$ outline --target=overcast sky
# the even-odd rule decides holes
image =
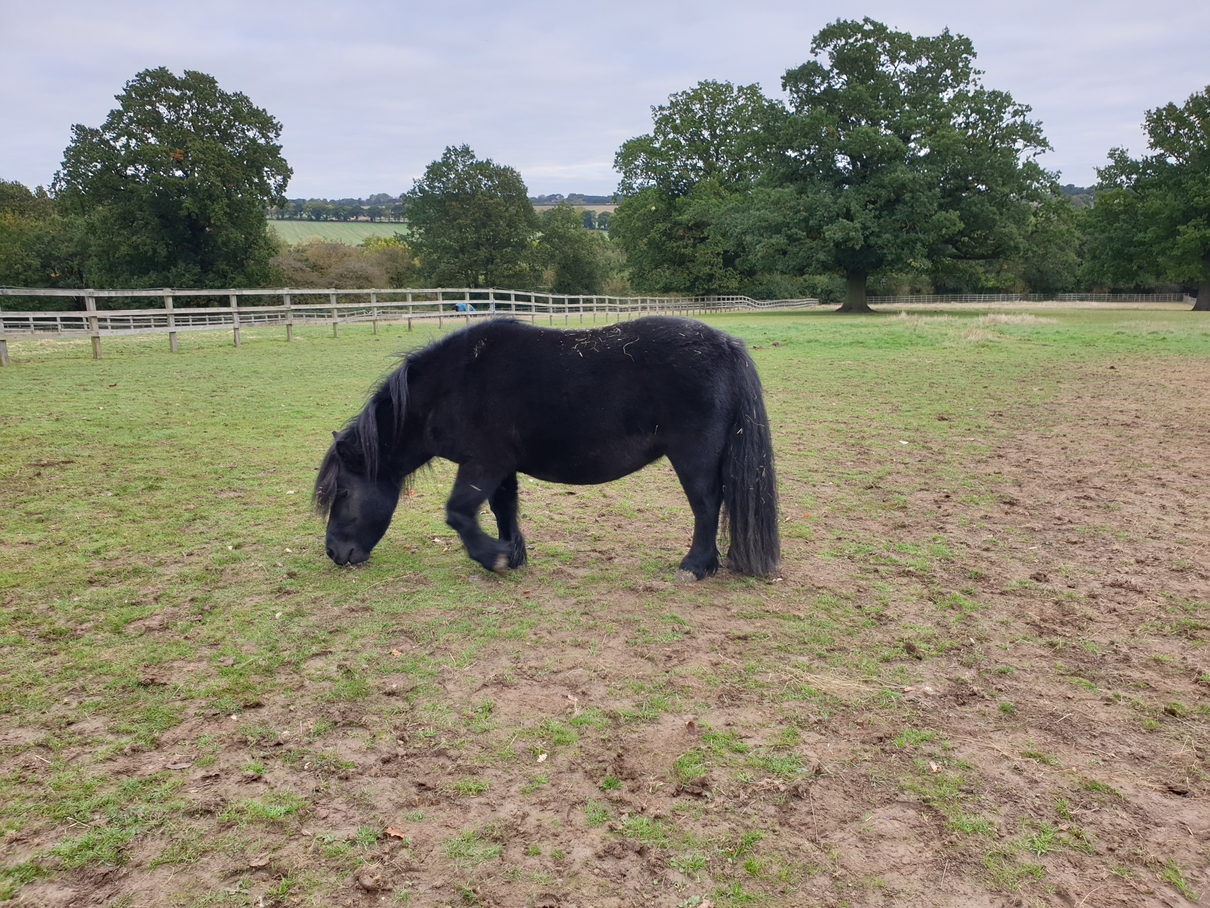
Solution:
[[[197,69],[212,74],[226,91],[242,91],[283,123],[284,154],[295,172],[287,193],[291,197],[361,197],[375,192],[404,192],[446,145],[468,143],[478,155],[518,168],[532,193],[611,193],[617,185],[612,159],[622,141],[649,131],[650,107],[704,79],[760,84],[768,95],[780,96],[780,75],[809,58],[810,37],[831,20],[868,16],[917,35],[948,29],[972,38],[986,84],[1030,105],[1055,150],[1041,159],[1065,181],[1088,186],[1112,145],[1143,153],[1142,113],[1170,101],[1180,102],[1210,83],[1210,3],[1205,0],[1062,0],[1001,2],[933,0],[911,3],[817,0],[713,2],[531,0],[527,2],[309,2],[193,2],[0,0],[0,178],[46,185],[58,167],[73,123],[100,126],[126,81],[143,68]]]

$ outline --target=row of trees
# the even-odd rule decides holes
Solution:
[[[404,213],[400,200],[382,192],[365,199],[297,199],[287,200],[284,205],[268,209],[269,219],[346,222],[366,220],[372,222],[398,222],[404,220]]]
[[[164,68],[140,72],[117,98],[119,105],[98,129],[76,125],[50,192],[0,180],[0,285],[35,287],[186,287],[331,286],[497,285],[584,293],[599,292],[619,266],[604,235],[584,228],[583,214],[565,204],[537,215],[517,171],[476,159],[468,147],[449,149],[403,199],[411,209],[408,238],[373,239],[355,248],[320,242],[283,249],[268,227],[265,210],[288,210],[284,192],[291,174],[278,142],[282,125],[242,94],[223,92],[211,76],[189,70],[180,78]],[[329,209],[310,208],[315,220],[337,216]],[[369,200],[384,207],[396,201],[386,194]]]
[[[788,100],[767,99],[757,87],[705,81],[653,109],[653,131],[623,144],[614,163],[621,176],[616,211],[608,223],[611,242],[593,244],[575,230],[570,211],[539,227],[545,239],[532,246],[536,225],[517,171],[476,159],[468,147],[450,148],[404,198],[422,273],[436,283],[524,286],[536,263],[554,270],[556,288],[590,293],[604,253],[624,252],[628,279],[634,290],[691,294],[741,292],[764,297],[813,295],[842,300],[842,311],[868,311],[867,292],[1065,291],[1085,287],[1152,289],[1162,281],[1199,289],[1199,308],[1210,308],[1210,242],[1207,237],[1207,93],[1147,114],[1153,155],[1137,161],[1115,149],[1096,189],[1101,205],[1076,186],[1062,187],[1038,160],[1050,147],[1028,107],[982,84],[969,39],[948,33],[920,39],[866,19],[833,23],[814,37],[812,60],[787,72],[781,81]]]
[[[1195,309],[1210,310],[1210,86],[1178,106],[1174,102],[1146,113],[1145,126],[1152,153],[1134,160],[1121,148],[1111,151],[1109,165],[1098,171],[1099,181],[1095,206],[1088,213],[1088,246],[1086,254],[1089,271],[1104,281],[1129,286],[1167,280],[1198,287]]]
[[[843,310],[867,311],[867,288],[899,293],[926,284],[939,292],[1024,289],[1050,293],[1095,284],[1146,288],[1164,280],[1200,286],[1199,308],[1210,308],[1210,241],[1207,230],[1207,94],[1147,114],[1153,155],[1137,161],[1118,148],[1100,174],[1097,205],[1081,214],[1038,159],[1049,147],[1039,124],[1009,94],[982,86],[969,39],[948,33],[920,39],[868,19],[833,23],[815,36],[811,49],[816,58],[784,73],[785,102],[766,98],[757,87],[706,81],[653,109],[653,132],[625,142],[616,156],[620,199],[609,233],[626,252],[632,283],[646,289],[686,293],[734,291],[789,293],[828,290],[828,279],[845,281]]]
[[[1091,197],[1058,182],[1038,161],[1049,145],[1028,107],[982,84],[969,40],[949,33],[918,38],[868,19],[834,22],[812,39],[812,59],[782,77],[785,100],[766,98],[759,88],[706,80],[653,109],[653,130],[622,144],[614,162],[621,177],[612,218],[561,204],[538,215],[517,170],[478,157],[465,145],[448,148],[398,200],[384,193],[370,201],[407,213],[407,234],[349,255],[318,246],[282,251],[268,228],[265,211],[290,211],[284,192],[291,175],[278,144],[282,125],[240,93],[226,93],[204,73],[146,70],[130,81],[101,128],[75,127],[50,193],[0,182],[0,285],[73,287],[231,287],[352,278],[358,272],[391,282],[548,289],[571,293],[635,291],[697,294],[739,291],[755,296],[836,296],[848,311],[865,311],[867,292],[1015,290],[1056,291],[1092,286],[1148,288],[1167,281],[1198,290],[1198,309],[1210,306],[1210,89],[1146,114],[1151,154],[1136,159],[1114,148]],[[333,203],[323,202],[309,217],[337,217]]]

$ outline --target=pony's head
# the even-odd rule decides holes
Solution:
[[[402,415],[406,407],[406,365],[383,384],[358,416],[339,433],[333,433],[333,442],[321,462],[312,497],[319,513],[327,518],[326,553],[337,565],[362,563],[368,559],[373,548],[386,534],[406,478],[393,476],[380,468],[384,453],[388,453],[402,431]],[[379,438],[379,409],[391,409],[389,418],[394,424],[394,437]]]

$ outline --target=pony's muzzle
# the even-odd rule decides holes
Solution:
[[[359,564],[369,559],[369,552],[360,551],[356,546],[340,547],[329,544],[326,547],[327,556],[338,566]]]

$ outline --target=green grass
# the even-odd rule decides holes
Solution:
[[[343,243],[349,245],[358,245],[369,237],[390,237],[397,233],[407,233],[407,225],[398,223],[340,222],[324,222],[269,220],[270,229],[284,242],[291,245],[314,238]]]
[[[584,808],[586,821],[589,826],[595,827],[604,825],[608,820],[610,815],[607,809],[600,802],[593,800],[589,800]]]
[[[1200,895],[1192,890],[1185,878],[1180,866],[1173,859],[1167,859],[1159,873],[1159,878],[1175,887],[1189,902],[1196,902],[1200,901]]]
[[[499,858],[501,846],[484,839],[478,831],[464,830],[442,844],[443,853],[458,865],[466,867],[484,863]]]
[[[1210,357],[1210,326],[1182,311],[1041,311],[1048,321],[978,322],[978,313],[857,319],[814,313],[709,318],[746,340],[761,372],[778,454],[788,576],[775,584],[725,574],[698,586],[670,583],[692,524],[675,478],[663,463],[606,487],[572,489],[522,480],[522,524],[533,547],[529,569],[497,579],[469,564],[443,519],[452,465],[422,471],[372,560],[355,571],[332,567],[308,499],[315,469],[335,429],[359,410],[372,383],[395,365],[393,353],[426,343],[436,329],[300,328],[290,345],[279,330],[246,329],[239,350],[225,333],[182,333],[177,356],[162,337],[104,338],[104,360],[92,361],[87,343],[8,338],[12,366],[0,374],[0,833],[17,844],[0,863],[0,898],[119,865],[138,878],[160,867],[188,890],[180,904],[331,903],[349,892],[349,874],[363,863],[417,864],[450,882],[441,899],[534,901],[546,887],[503,898],[490,877],[517,869],[567,880],[568,900],[588,904],[600,899],[577,860],[611,845],[657,851],[641,861],[680,872],[695,894],[719,904],[810,904],[790,867],[827,864],[830,841],[855,841],[849,819],[806,791],[809,749],[838,784],[878,805],[906,800],[973,887],[1039,889],[1049,863],[1070,854],[1108,871],[1108,858],[1087,853],[1100,821],[1133,790],[1113,767],[1054,739],[1044,725],[1121,685],[1127,700],[1093,704],[1162,748],[1205,731],[1204,601],[1167,598],[1142,635],[1108,647],[1099,604],[1065,593],[1058,566],[1049,585],[1026,580],[1052,548],[1131,552],[1133,530],[1090,502],[1086,526],[1055,533],[1036,515],[993,525],[1009,491],[997,455],[1021,433],[1061,433],[1089,383],[1134,365],[1174,373]],[[1046,820],[1004,831],[1023,810],[993,783],[1018,754]],[[252,895],[239,876],[261,852],[307,854]],[[1189,879],[1176,863],[1144,867],[1130,846],[1113,858],[1183,891]],[[953,508],[909,539],[896,524]],[[1123,450],[1120,475],[1158,472]],[[970,703],[923,694],[922,686],[967,690]],[[1165,683],[1129,690],[1122,678],[1155,672]],[[1031,690],[1037,682],[1058,691],[1060,713]],[[1027,614],[1063,623],[1062,634],[1023,623]],[[946,724],[959,709],[976,718],[958,732]],[[710,798],[685,791],[710,771]],[[1072,653],[1070,670],[1054,668],[1053,647]],[[1092,584],[1072,555],[1072,583]],[[205,873],[235,868],[218,886]]]
[[[451,787],[452,791],[459,795],[467,796],[480,794],[486,791],[489,787],[489,783],[480,779],[458,779]],[[539,784],[545,784],[545,779]]]

